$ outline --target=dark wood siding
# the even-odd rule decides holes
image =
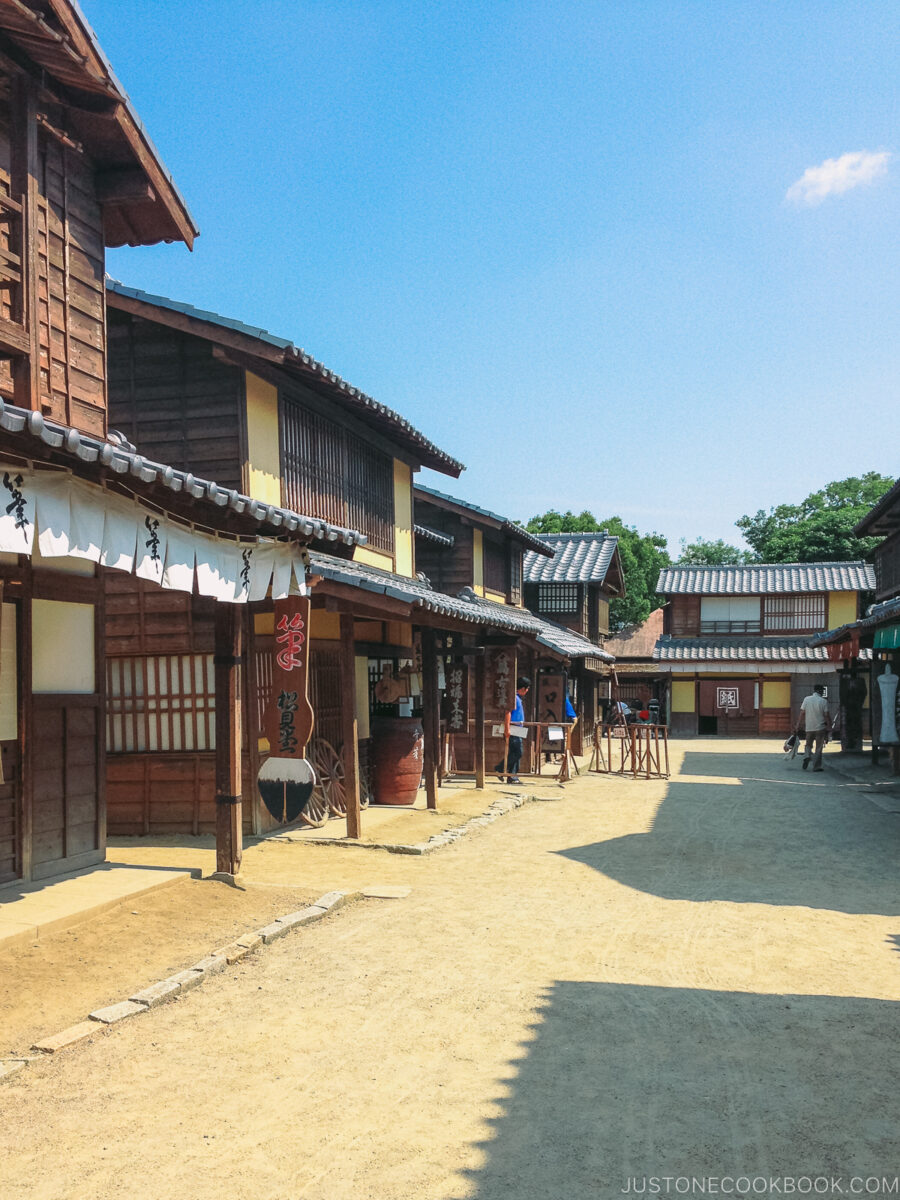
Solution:
[[[185,653],[212,653],[214,646],[214,601],[207,598],[193,597],[185,593],[162,589],[150,582],[138,579],[123,572],[110,570],[103,573],[106,600],[105,615],[107,656]]]
[[[672,596],[668,615],[671,622],[671,633],[673,637],[698,636],[700,629],[700,596]]]
[[[394,506],[393,461],[391,457],[368,444],[363,437],[320,415],[292,397],[282,394],[279,403],[284,502],[295,511],[365,532],[372,547],[392,553],[394,548]]]
[[[0,745],[0,756],[2,756],[3,780],[0,786],[0,884],[19,878],[21,874],[19,850],[21,832],[20,825],[20,810],[18,797],[19,767],[18,747],[16,741],[2,741]]]
[[[42,878],[102,858],[100,820],[102,784],[100,770],[102,759],[99,696],[70,696],[56,694],[34,696],[33,752],[32,876]]]
[[[876,549],[874,558],[877,583],[876,598],[880,601],[891,597],[900,592],[900,532],[888,539]]]
[[[439,546],[422,538],[416,538],[416,570],[424,573],[435,588],[448,594],[456,596],[463,587],[473,587],[474,577],[473,544],[472,529],[461,525],[445,529],[429,516],[427,524],[432,527],[451,534],[456,538],[453,547]]]
[[[143,455],[231,488],[242,488],[243,375],[240,370],[216,359],[208,341],[111,309],[109,313],[109,426],[122,432]]]

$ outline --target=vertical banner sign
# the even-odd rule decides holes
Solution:
[[[445,712],[447,724],[447,732],[455,734],[465,734],[468,729],[468,704],[469,698],[468,675],[468,666],[463,663],[451,663],[446,674]]]
[[[538,688],[537,719],[544,723],[551,722],[559,725],[566,721],[565,710],[566,684],[566,677],[564,673],[541,673],[538,677]]]
[[[492,651],[488,657],[487,666],[488,688],[487,700],[500,716],[512,710],[515,697],[516,663],[516,655],[514,649],[503,647]]]
[[[265,729],[271,754],[260,769],[258,780],[260,794],[268,810],[277,821],[287,823],[299,817],[311,796],[317,778],[305,756],[306,748],[312,733],[314,716],[308,696],[309,636],[310,601],[308,597],[291,596],[274,602],[275,647],[271,700],[266,714]]]

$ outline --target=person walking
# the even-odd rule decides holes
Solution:
[[[813,771],[823,771],[822,758],[823,750],[831,725],[831,721],[823,685],[817,683],[814,687],[813,693],[805,698],[801,705],[800,715],[806,734],[806,741],[802,766],[806,771],[814,752]],[[798,733],[800,728],[800,722],[798,722]]]
[[[523,751],[524,738],[528,732],[524,724],[525,718],[523,700],[530,688],[530,678],[521,675],[516,682],[516,698],[513,708],[505,714],[505,734],[507,749],[506,758],[494,767],[502,783],[506,771],[506,782],[519,785],[518,771]]]

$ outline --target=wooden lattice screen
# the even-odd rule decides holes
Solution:
[[[215,746],[215,693],[213,655],[183,654],[107,658],[107,753],[174,752],[200,752],[213,750]]]
[[[826,593],[766,596],[764,603],[764,632],[789,634],[824,630],[826,626]]]

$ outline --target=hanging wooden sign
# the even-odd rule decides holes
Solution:
[[[315,717],[308,697],[309,635],[310,601],[308,597],[292,596],[274,601],[275,649],[271,698],[264,723],[271,754],[258,772],[258,786],[262,800],[273,817],[282,823],[287,823],[299,817],[309,800],[317,778],[305,756]]]
[[[543,672],[538,675],[537,720],[544,722],[552,722],[556,724],[560,724],[566,721],[565,701],[566,695],[566,675],[562,672]]]
[[[504,714],[514,707],[516,692],[515,688],[517,661],[514,647],[494,648],[488,652],[486,661],[488,681],[487,701],[492,713]]]
[[[469,698],[468,675],[468,666],[464,663],[450,663],[446,673],[445,714],[448,733],[466,733],[468,729],[468,704]]]

